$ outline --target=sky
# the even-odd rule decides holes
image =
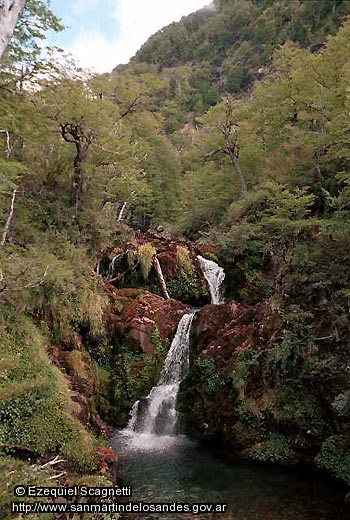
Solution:
[[[97,72],[108,72],[121,63],[127,63],[130,59],[147,39],[158,30],[174,21],[180,20],[182,16],[189,14],[211,3],[211,0],[51,0],[50,5],[52,10],[61,20],[66,29],[63,33],[50,36],[51,42],[73,55],[79,65]]]

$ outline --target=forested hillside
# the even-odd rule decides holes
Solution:
[[[55,469],[41,466],[42,462],[62,455],[69,482],[78,482],[85,473],[100,483],[108,482],[107,466],[115,457],[100,437],[110,426],[123,425],[134,399],[146,394],[154,383],[176,321],[186,306],[208,303],[208,294],[194,257],[198,251],[226,267],[226,300],[255,310],[254,319],[234,324],[251,338],[250,348],[228,342],[223,356],[201,343],[201,321],[197,325],[197,349],[189,379],[182,388],[181,409],[191,417],[191,430],[202,434],[206,414],[209,418],[205,435],[245,452],[248,457],[275,462],[287,459],[312,461],[350,485],[350,386],[348,368],[350,356],[350,66],[350,2],[346,0],[220,0],[151,36],[128,65],[118,65],[111,74],[90,75],[47,44],[46,31],[64,29],[45,1],[30,0],[0,67],[0,220],[0,337],[0,505],[8,511],[10,485],[48,478]],[[166,330],[152,340],[157,349],[154,358],[136,349],[125,332],[131,312],[149,312],[147,297],[163,318],[174,313]],[[168,266],[169,296],[180,301],[165,310],[152,260],[156,254],[176,263],[175,275]],[[223,429],[217,430],[212,415],[219,415]]]

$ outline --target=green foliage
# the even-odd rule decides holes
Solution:
[[[97,468],[98,461],[95,452],[96,446],[95,441],[91,434],[85,430],[81,429],[73,433],[70,439],[65,442],[62,447],[62,455],[68,460],[72,467],[73,472],[83,474],[93,473]]]
[[[218,391],[224,387],[225,382],[213,361],[203,357],[199,357],[196,361],[196,365],[199,369],[201,378],[203,385],[203,389],[207,395],[211,396],[215,395]]]
[[[189,274],[193,274],[194,270],[194,266],[189,254],[189,252],[187,248],[182,246],[177,246],[176,253],[176,257],[179,264],[185,272]]]
[[[72,350],[67,356],[67,363],[68,367],[73,374],[85,379],[88,379],[88,376],[86,368],[84,362],[82,354],[82,352],[77,350]]]
[[[349,440],[344,437],[338,436],[328,438],[322,445],[321,449],[316,458],[316,463],[319,467],[327,470],[334,476],[349,485],[350,483],[350,457]]]
[[[257,429],[261,429],[263,426],[265,417],[254,398],[247,398],[242,400],[239,405],[235,407],[234,411],[239,420],[242,424],[251,428]]]
[[[140,262],[141,266],[142,274],[145,281],[147,281],[149,276],[150,271],[153,263],[153,259],[156,253],[156,251],[154,247],[150,244],[146,243],[146,244],[141,245],[137,252],[137,256]]]
[[[283,435],[279,434],[271,434],[269,440],[253,447],[251,451],[251,455],[253,459],[261,462],[280,463],[286,462],[293,456],[293,451],[287,439]]]
[[[273,326],[266,355],[249,348],[235,356],[229,379],[214,361],[200,356],[194,367],[209,402],[224,390],[234,402],[229,414],[257,431],[269,421],[315,427],[325,434],[330,425],[314,387],[321,384],[332,393],[339,387],[350,332],[349,223],[349,85],[350,23],[339,24],[350,8],[349,0],[316,1],[216,0],[216,9],[203,9],[158,32],[143,46],[129,65],[117,67],[111,75],[88,75],[62,59],[55,61],[44,34],[63,29],[45,1],[30,0],[0,68],[0,127],[10,132],[11,154],[0,159],[0,217],[3,227],[8,218],[13,190],[17,189],[14,210],[4,245],[0,247],[0,303],[5,310],[1,321],[0,442],[16,453],[26,449],[36,455],[62,451],[75,472],[95,470],[94,441],[73,416],[66,379],[48,360],[45,345],[70,347],[67,360],[70,373],[93,382],[96,389],[95,401],[106,416],[124,423],[131,404],[156,382],[167,348],[154,333],[155,356],[139,355],[107,338],[104,321],[108,301],[100,288],[101,278],[93,270],[102,250],[130,242],[129,225],[141,230],[160,225],[185,233],[192,238],[203,236],[218,247],[218,261],[226,266],[228,295],[251,305],[270,298],[278,311],[279,323]],[[167,283],[170,296],[196,305],[208,302],[208,290],[196,276],[188,250],[179,245],[176,256],[183,274]],[[152,262],[156,250],[147,242],[135,253],[128,253],[129,285],[153,285]],[[320,464],[347,481],[347,450],[332,442],[321,449]],[[275,433],[268,442],[254,449],[255,459],[280,462],[291,456],[288,440]],[[230,102],[235,140],[234,156],[223,144],[223,129]],[[84,337],[96,366],[89,374],[83,349],[70,349],[78,332]],[[257,373],[264,383],[264,396],[250,395],[250,384]],[[73,203],[78,162],[81,176],[81,204]],[[242,197],[237,175],[237,163],[248,186],[248,194]],[[67,124],[78,130],[78,137],[64,140],[63,127]],[[120,223],[120,209],[126,202],[128,207]],[[315,48],[314,42],[324,42],[322,49]],[[142,273],[132,270],[139,261]]]
[[[207,76],[220,77],[223,89],[233,93],[245,87],[259,76],[259,70],[269,59],[276,48],[287,41],[296,41],[305,46],[320,39],[326,34],[335,31],[341,17],[349,12],[349,2],[332,0],[312,3],[308,1],[296,2],[255,2],[251,0],[231,0],[216,2],[216,10],[204,9],[192,14],[156,33],[144,44],[133,59],[134,63],[156,64],[164,68],[172,68],[182,66],[190,62],[209,68]]]
[[[250,369],[258,364],[258,359],[260,355],[259,351],[253,349],[247,350],[241,353],[237,357],[237,361],[235,369],[231,376],[233,386],[238,392],[242,392],[245,389]]]
[[[179,277],[172,280],[167,280],[167,287],[169,294],[172,298],[183,302],[194,303],[208,300],[208,290],[206,286],[198,279],[197,275],[193,272],[184,271]]]
[[[50,487],[56,485],[48,479],[55,475],[53,469],[48,467],[42,468],[38,465],[30,465],[26,462],[0,453],[0,506],[3,520],[9,520],[14,517],[11,512],[11,502],[18,502],[23,499],[14,495],[14,487],[20,483],[24,486],[30,485]],[[32,502],[34,499],[27,498],[28,502]],[[48,515],[43,515],[44,519],[48,518]]]
[[[1,419],[0,436],[0,443],[10,450],[16,450],[27,449],[31,452],[41,455],[49,451],[56,452],[79,430],[78,421],[71,416],[71,403],[67,384],[61,372],[50,363],[46,353],[44,339],[28,319],[13,312],[6,312],[1,321],[0,333],[4,356],[2,360],[6,368],[1,372],[0,389],[0,415]]]

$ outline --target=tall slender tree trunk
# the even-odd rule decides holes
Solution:
[[[74,161],[74,175],[73,180],[72,201],[77,212],[81,207],[83,200],[83,170],[81,165],[82,161],[77,155]]]
[[[241,170],[238,159],[235,154],[231,151],[229,153],[232,164],[234,169],[238,176],[241,187],[241,194],[244,198],[246,196],[248,192],[247,187],[242,170]]]
[[[0,58],[2,57],[13,34],[16,25],[24,10],[27,0],[0,0]]]
[[[163,294],[166,299],[170,299],[169,293],[168,293],[165,280],[163,274],[159,261],[156,255],[155,255],[153,260],[154,266],[156,270],[158,278]]]
[[[0,243],[0,246],[6,245],[5,244],[10,227],[13,216],[14,210],[14,205],[17,193],[17,192],[16,188],[13,192],[10,208],[7,220],[4,229]]]
[[[84,152],[77,145],[77,154],[74,160],[74,172],[72,190],[72,201],[75,206],[77,212],[81,208],[83,200],[83,175],[84,175],[83,171],[82,164],[85,158]]]

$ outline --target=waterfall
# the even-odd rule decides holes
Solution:
[[[153,387],[148,396],[135,402],[130,413],[130,419],[127,428],[121,433],[131,439],[134,445],[148,449],[152,446],[162,444],[170,439],[175,439],[179,429],[178,421],[179,417],[176,409],[176,405],[180,384],[187,374],[189,369],[189,353],[190,333],[195,311],[184,315],[180,321],[175,335],[165,361],[157,386]],[[213,304],[218,304],[222,302],[221,293],[221,287],[225,277],[224,269],[213,262],[202,257],[198,257],[204,275],[208,283]],[[113,267],[116,259],[112,261]]]
[[[108,269],[109,275],[109,277],[112,278],[114,274],[116,262],[120,259],[118,258],[122,258],[122,255],[118,255],[114,256],[109,266],[109,271]]]
[[[189,353],[190,333],[191,327],[195,312],[184,315],[180,321],[174,338],[166,358],[162,372],[157,386],[153,387],[147,398],[137,401],[134,405],[131,411],[131,417],[127,429],[139,433],[145,434],[168,435],[176,434],[178,419],[178,415],[176,409],[176,404],[177,396],[181,382],[188,373],[189,365]]]
[[[222,285],[225,278],[225,274],[224,269],[214,262],[207,259],[199,255],[197,257],[199,261],[204,275],[208,283],[212,301],[212,304],[218,304],[223,303],[222,292]]]

